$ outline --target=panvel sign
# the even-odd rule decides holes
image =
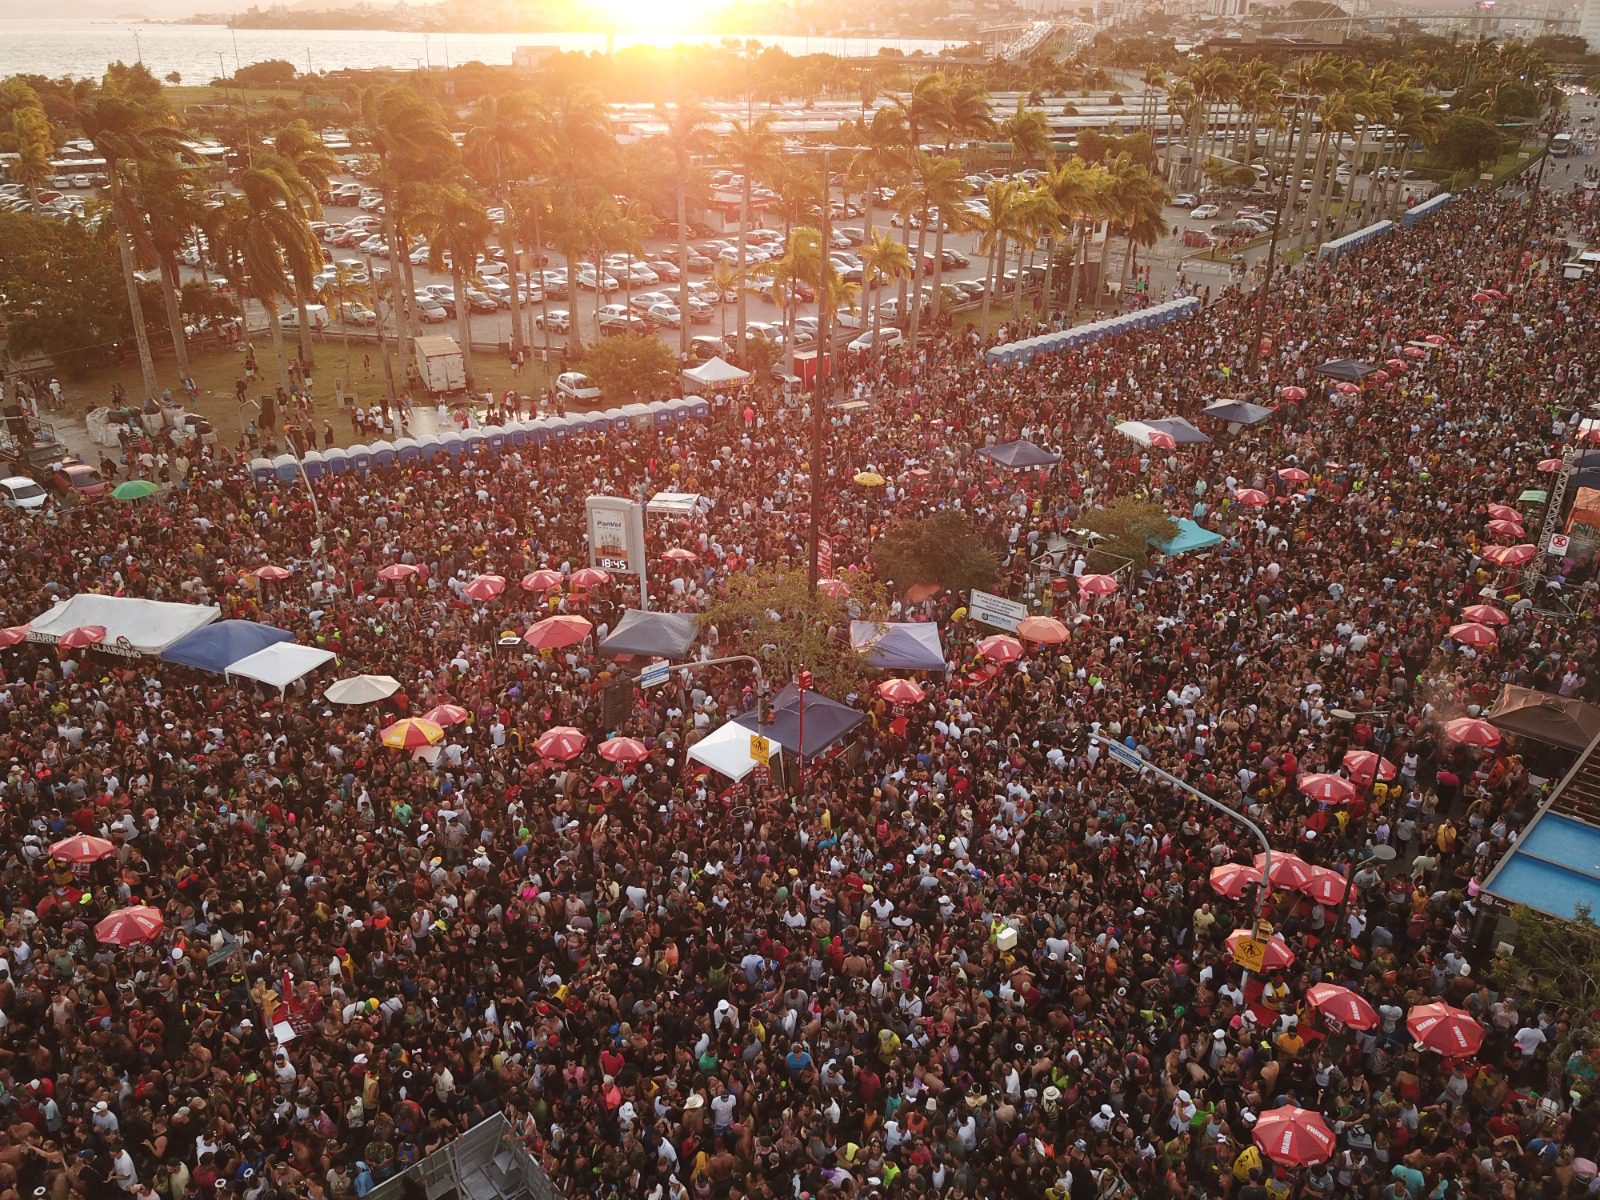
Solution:
[[[612,572],[640,574],[645,570],[645,548],[642,507],[637,503],[622,497],[592,496],[586,500],[586,509],[590,565]]]

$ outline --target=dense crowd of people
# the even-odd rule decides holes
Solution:
[[[1220,294],[1198,318],[1014,368],[987,367],[975,339],[946,335],[862,365],[847,386],[869,409],[833,420],[824,489],[834,562],[861,565],[892,521],[958,505],[998,551],[1002,592],[1064,619],[1071,637],[995,674],[974,671],[977,628],[954,595],[927,600],[951,662],[903,712],[866,693],[858,753],[817,764],[799,795],[768,785],[736,798],[685,760],[686,746],[750,704],[748,676],[720,667],[642,694],[625,726],[603,727],[598,695],[612,668],[584,645],[542,654],[498,639],[554,611],[584,611],[604,634],[630,602],[623,585],[536,595],[515,586],[524,571],[585,566],[584,497],[695,490],[714,503],[698,516],[652,526],[653,549],[686,545],[699,559],[656,583],[657,604],[703,611],[735,573],[806,562],[808,411],[729,402],[708,423],[322,480],[314,509],[301,485],[253,484],[242,460],[200,452],[180,483],[152,500],[15,521],[0,579],[5,624],[22,624],[76,591],[216,604],[338,653],[338,674],[390,673],[403,690],[370,708],[326,704],[327,669],[278,693],[161,663],[25,644],[0,652],[0,874],[6,927],[0,973],[0,1199],[359,1197],[497,1111],[565,1196],[641,1200],[1049,1197],[1574,1197],[1594,1192],[1600,1052],[1563,998],[1492,988],[1481,882],[1537,806],[1552,751],[1511,741],[1483,752],[1444,739],[1443,720],[1484,711],[1506,681],[1588,698],[1596,693],[1594,625],[1551,618],[1485,557],[1487,503],[1512,502],[1571,439],[1595,370],[1586,343],[1600,309],[1594,284],[1561,279],[1562,240],[1600,234],[1577,193],[1541,204],[1477,195],[1337,261],[1281,274],[1264,295]],[[1250,838],[1187,794],[1110,762],[1086,731],[1123,741],[1168,771],[1256,817],[1276,847],[1353,877],[1346,905],[1275,890],[1265,910],[1296,955],[1288,970],[1245,976],[1221,941],[1254,918],[1254,892],[1231,901],[1208,887],[1212,867],[1251,856]],[[1091,506],[1142,496],[1224,535],[1211,551],[1156,560],[1101,600],[1051,588],[1035,563]],[[1322,1113],[1338,1142],[1326,1162],[1289,1168],[1253,1143],[1259,1114],[1290,1103]],[[1477,1055],[1455,1060],[1415,1047],[1404,1014],[1434,998],[1466,1008],[1489,1032]],[[1296,779],[1378,747],[1397,770],[1336,809],[1303,797]],[[379,746],[381,727],[445,701],[467,709],[432,762]],[[1170,414],[1206,427],[1210,444],[1152,450],[1113,431],[1117,420]],[[1513,614],[1492,650],[1456,646],[1446,630],[1488,588]],[[1346,984],[1377,1007],[1375,1030],[1343,1029],[1305,1003],[1317,981]],[[129,948],[96,944],[94,924],[132,902],[162,910],[162,935]],[[987,467],[977,448],[1021,436],[1063,456],[1043,475]],[[1314,367],[1337,356],[1404,364],[1347,395]],[[1267,423],[1232,431],[1198,415],[1218,397],[1278,404]],[[116,852],[83,870],[52,860],[48,846],[74,832],[109,837]],[[590,749],[567,763],[540,762],[532,741],[556,724],[584,729]],[[645,739],[650,758],[622,770],[593,752],[614,731]],[[480,571],[514,581],[487,604],[460,591]],[[1594,564],[1575,555],[1558,586],[1585,589]],[[280,1044],[273,1015],[297,1010],[300,1035]],[[423,569],[406,584],[377,578],[396,561]],[[1239,506],[1236,487],[1268,491],[1267,507]],[[250,574],[267,562],[294,569],[272,584]],[[1246,369],[1259,319],[1269,346]]]

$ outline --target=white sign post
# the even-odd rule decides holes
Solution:
[[[1570,536],[1565,534],[1553,534],[1548,542],[1547,553],[1552,556],[1563,557],[1568,554],[1570,547]]]
[[[969,610],[971,618],[982,624],[1001,629],[1014,634],[1019,623],[1029,615],[1026,605],[974,588],[970,595]]]
[[[641,609],[648,611],[647,559],[644,526],[644,510],[641,505],[625,497],[591,496],[586,499],[586,511],[590,565],[613,573],[634,574],[639,577]]]

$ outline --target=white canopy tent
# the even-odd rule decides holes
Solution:
[[[281,694],[289,684],[337,657],[331,651],[290,642],[274,644],[229,664],[225,671],[226,676],[240,676],[277,687]]]
[[[704,509],[709,509],[713,503],[697,493],[668,492],[664,491],[655,494],[647,503],[647,512],[652,515],[693,516]]]
[[[703,387],[715,387],[741,383],[751,377],[749,373],[716,356],[695,368],[687,369],[682,372],[684,378]]]
[[[751,730],[731,720],[689,748],[687,756],[690,760],[704,765],[736,782],[742,780],[758,763],[750,754]],[[776,741],[769,741],[771,761],[781,759],[781,749]]]
[[[96,649],[125,656],[158,655],[179,639],[216,620],[220,615],[219,607],[177,603],[86,593],[81,593],[57,604],[30,623],[28,640],[52,645],[72,629],[83,626],[101,626],[106,630],[105,637]]]

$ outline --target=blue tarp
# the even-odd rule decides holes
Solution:
[[[823,753],[865,720],[865,714],[813,691],[806,692],[802,697],[792,682],[773,701],[772,722],[762,725],[755,710],[734,717],[738,724],[779,744],[784,750],[805,760]],[[803,709],[804,745],[800,742]]]
[[[946,659],[937,625],[931,622],[895,622],[851,621],[850,643],[870,667],[889,670],[942,671],[946,668]]]
[[[1207,548],[1223,541],[1221,535],[1203,528],[1189,518],[1179,518],[1176,523],[1179,531],[1174,537],[1165,541],[1150,538],[1150,544],[1168,555],[1175,555]]]
[[[1060,455],[1053,454],[1026,440],[1021,440],[1011,443],[981,447],[977,454],[988,458],[999,465],[1016,469],[1023,469],[1054,465],[1060,461]]]
[[[160,654],[161,660],[221,674],[231,664],[272,645],[293,640],[293,634],[288,631],[253,621],[236,619],[214,622],[179,639]]]

